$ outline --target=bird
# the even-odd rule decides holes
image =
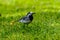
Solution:
[[[36,14],[33,12],[28,12],[26,16],[25,16],[20,19],[19,18],[19,22],[26,24],[28,24],[32,22],[33,18],[33,14]]]
[[[11,21],[10,25],[14,25],[15,21],[16,22],[24,23],[24,27],[27,23],[27,25],[32,22],[33,18],[33,14],[36,14],[33,12],[28,12],[27,15],[17,20],[13,21]]]

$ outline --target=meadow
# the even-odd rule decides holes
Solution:
[[[60,1],[58,0],[0,0],[0,40],[60,40]],[[37,13],[33,15],[34,19],[33,20],[30,24],[25,26],[25,24],[19,22],[15,22],[13,21],[19,20],[19,19],[27,14],[27,12],[31,12],[30,11]]]

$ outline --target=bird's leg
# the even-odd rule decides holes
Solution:
[[[22,28],[23,26],[23,29],[26,29],[26,24],[23,24]]]
[[[28,27],[28,24],[26,24],[25,28],[27,31]]]
[[[22,29],[27,30],[28,26],[28,24],[23,24]]]
[[[25,29],[25,24],[23,24],[23,29]]]

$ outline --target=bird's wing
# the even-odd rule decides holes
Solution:
[[[30,20],[29,17],[26,16],[21,19],[27,21]]]
[[[26,16],[22,18],[18,21],[20,22],[25,23],[31,22],[30,21],[29,17]]]

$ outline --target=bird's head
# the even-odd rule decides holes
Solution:
[[[28,12],[27,15],[32,15],[36,13],[33,12]]]

